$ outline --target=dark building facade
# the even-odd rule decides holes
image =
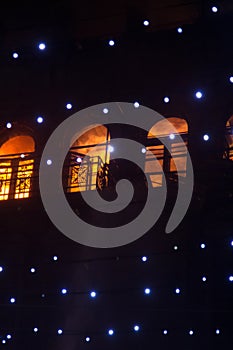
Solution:
[[[202,1],[167,1],[161,2],[146,1],[81,4],[75,2],[51,1],[46,4],[3,6],[0,25],[1,66],[0,183],[1,232],[0,239],[0,347],[11,349],[137,349],[153,348],[164,349],[227,349],[232,343],[233,234],[232,205],[233,185],[233,95],[232,32],[233,7],[230,1]],[[46,144],[55,129],[71,115],[91,106],[121,101],[136,107],[145,106],[158,112],[176,128],[175,134],[161,122],[154,125],[149,132],[137,127],[111,123],[94,128],[72,143],[62,170],[63,187],[67,200],[76,215],[97,226],[109,228],[125,224],[139,215],[146,201],[148,188],[156,193],[167,185],[167,197],[163,212],[156,223],[140,238],[127,245],[105,249],[90,247],[74,242],[57,229],[48,216],[41,199],[39,185],[39,171],[42,154]],[[133,199],[126,209],[117,214],[100,214],[87,207],[82,197],[82,192],[91,192],[97,186],[99,194],[106,200],[116,199],[116,183],[125,176],[133,183],[135,193]],[[194,185],[191,203],[183,220],[172,233],[166,235],[165,230],[180,188],[187,180],[187,149],[191,157],[194,174]],[[130,139],[143,144],[144,170],[140,171],[132,162],[113,160],[114,150],[110,148],[115,138]],[[88,158],[88,152],[100,143],[99,153]],[[149,150],[158,158],[161,169],[150,159]],[[174,159],[178,159],[180,169],[178,173]],[[169,146],[165,147],[162,140],[169,140]]]

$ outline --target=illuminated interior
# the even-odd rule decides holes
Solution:
[[[147,151],[149,151],[156,157],[159,163],[163,170],[165,169],[171,173],[175,173],[179,172],[179,175],[185,177],[186,175],[186,167],[187,157],[186,140],[183,144],[176,141],[176,137],[178,134],[182,136],[186,135],[188,132],[188,127],[187,123],[184,119],[173,117],[164,119],[156,123],[150,130],[148,134],[148,140],[151,145],[147,147],[145,168],[145,172],[149,175],[151,181],[152,187],[162,187],[162,179],[163,179],[161,170],[157,162],[153,160],[153,156]],[[156,143],[156,140],[158,137],[162,139],[165,138],[169,138],[171,141],[169,151],[165,157],[165,152],[164,145],[158,139]],[[166,123],[168,119],[170,123]],[[176,166],[174,160],[176,160]]]
[[[31,186],[32,185],[31,180],[33,172],[34,160],[31,156],[31,153],[35,151],[35,143],[32,137],[28,136],[16,136],[11,138],[3,144],[0,148],[0,200],[14,199],[27,198],[30,196]]]
[[[225,156],[225,158],[232,160],[233,160],[233,116],[231,116],[227,122],[226,125],[226,136],[227,148]]]
[[[83,133],[74,143],[71,148],[70,152],[71,156],[71,165],[69,171],[68,192],[75,192],[88,190],[92,190],[96,189],[96,184],[97,172],[101,165],[105,163],[109,163],[110,157],[109,144],[110,136],[108,130],[105,126],[101,125],[102,126],[97,126],[88,131]],[[99,146],[94,146],[98,144],[104,144]]]
[[[2,162],[1,160],[0,165],[0,200],[7,200],[9,195],[12,172],[11,163],[9,162]]]

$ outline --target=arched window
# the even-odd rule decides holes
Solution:
[[[175,165],[174,158],[176,158],[176,162],[179,168],[179,175],[186,177],[186,172],[187,150],[186,148],[187,142],[188,124],[184,119],[175,117],[171,117],[166,119],[172,124],[170,126],[165,119],[162,120],[156,123],[150,130],[148,134],[147,141],[147,147],[145,168],[145,172],[149,174],[152,186],[153,187],[162,187],[162,175],[161,170],[148,151],[149,151],[156,157],[160,164],[162,168],[164,173],[172,180],[177,179],[177,170]],[[166,149],[163,144],[163,142],[158,139],[158,137],[162,140],[166,138],[169,140],[170,145],[170,149]],[[183,139],[184,143],[180,143],[176,137],[178,133]],[[176,132],[173,131],[175,126]]]
[[[32,185],[31,177],[33,172],[34,160],[31,153],[35,151],[35,143],[32,137],[23,135],[13,137],[1,145],[0,150],[0,200],[15,199],[26,198],[30,196],[31,189]]]
[[[110,158],[110,154],[109,145],[110,135],[108,130],[105,126],[101,125],[102,126],[95,126],[90,130],[84,133],[75,141],[70,150],[68,158],[68,185],[67,192],[74,192],[97,189],[96,188],[97,171],[105,164],[109,163]],[[103,144],[97,147],[96,144]]]
[[[226,125],[226,147],[225,151],[224,158],[228,159],[233,160],[233,116],[231,116],[227,122]]]

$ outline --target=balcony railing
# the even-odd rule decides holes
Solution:
[[[96,189],[96,185],[100,189],[114,185],[114,179],[118,178],[112,173],[112,169],[116,171],[117,167],[111,166],[114,161],[110,160],[110,154],[106,155],[108,143],[102,145],[102,151],[101,156],[97,155],[88,156],[83,153],[92,148],[96,145],[91,145],[79,147],[71,148],[64,163],[63,170],[63,187],[66,194],[92,190]],[[27,153],[23,154],[12,154],[0,156],[0,201],[22,199],[37,196],[39,195],[39,174],[40,156],[35,153]],[[179,182],[185,182],[186,174],[187,149],[184,144],[172,140],[169,152],[158,139],[151,138],[147,140],[145,155],[144,153],[145,160],[144,171],[149,176],[152,188],[163,186],[163,174],[165,174],[167,183],[177,183],[178,179],[177,169],[175,163],[179,165]],[[227,150],[225,156],[229,159],[233,155],[232,148]],[[184,143],[187,144],[186,135],[182,135]],[[157,164],[152,157],[151,153],[158,159]]]

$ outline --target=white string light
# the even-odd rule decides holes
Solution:
[[[37,119],[37,123],[41,124],[41,122],[42,124],[44,120],[42,116],[38,116]]]
[[[67,103],[66,105],[66,109],[69,110],[73,109],[72,108],[72,104],[71,103]]]
[[[42,42],[38,44],[39,51],[40,50],[42,51],[46,49],[46,44]]]
[[[136,323],[133,327],[133,331],[136,333],[140,331],[141,327],[137,324]],[[110,336],[112,336],[115,334],[115,330],[111,328],[107,330],[107,334]],[[61,329],[58,329],[56,333],[59,335],[60,335],[64,334],[64,330],[60,328]],[[221,334],[221,330],[218,328],[214,330],[214,331],[216,335],[220,335]],[[195,333],[193,329],[189,329],[188,333],[191,337]],[[11,340],[12,339],[12,335],[10,334],[6,334],[5,337],[7,340]],[[89,335],[90,336],[86,336],[85,339],[86,342],[90,342],[91,340],[91,336]],[[38,333],[39,332],[39,328],[38,327],[34,327],[33,330],[34,333]],[[168,329],[163,329],[162,332],[164,335],[168,335]],[[68,331],[67,331],[68,333],[70,332]],[[187,333],[187,330],[186,331]]]
[[[104,114],[108,114],[109,111],[108,108],[104,108],[103,111]]]
[[[110,329],[109,328],[108,333],[110,336],[114,335],[114,330],[112,329]]]
[[[110,145],[108,147],[108,152],[112,153],[113,151],[114,153],[114,147]]]
[[[145,288],[144,293],[147,295],[149,295],[151,292],[150,288]]]
[[[144,256],[140,259],[144,262],[146,262],[148,260],[147,256]]]
[[[173,140],[175,139],[175,136],[172,132],[169,136],[170,139]]]
[[[215,6],[213,6],[211,10],[212,10],[213,13],[217,13],[218,12],[218,8]]]
[[[203,97],[203,93],[201,91],[197,91],[195,94],[195,95],[197,99],[201,99]]]
[[[141,151],[144,155],[146,152],[146,148],[142,148]]]
[[[95,298],[97,294],[96,293],[95,291],[91,291],[90,294],[91,298]]]
[[[209,141],[209,137],[210,138],[208,134],[205,134],[203,137],[204,142],[205,141]]]
[[[145,25],[143,26],[149,26],[149,24],[150,24],[148,20],[144,20],[143,24]]]

